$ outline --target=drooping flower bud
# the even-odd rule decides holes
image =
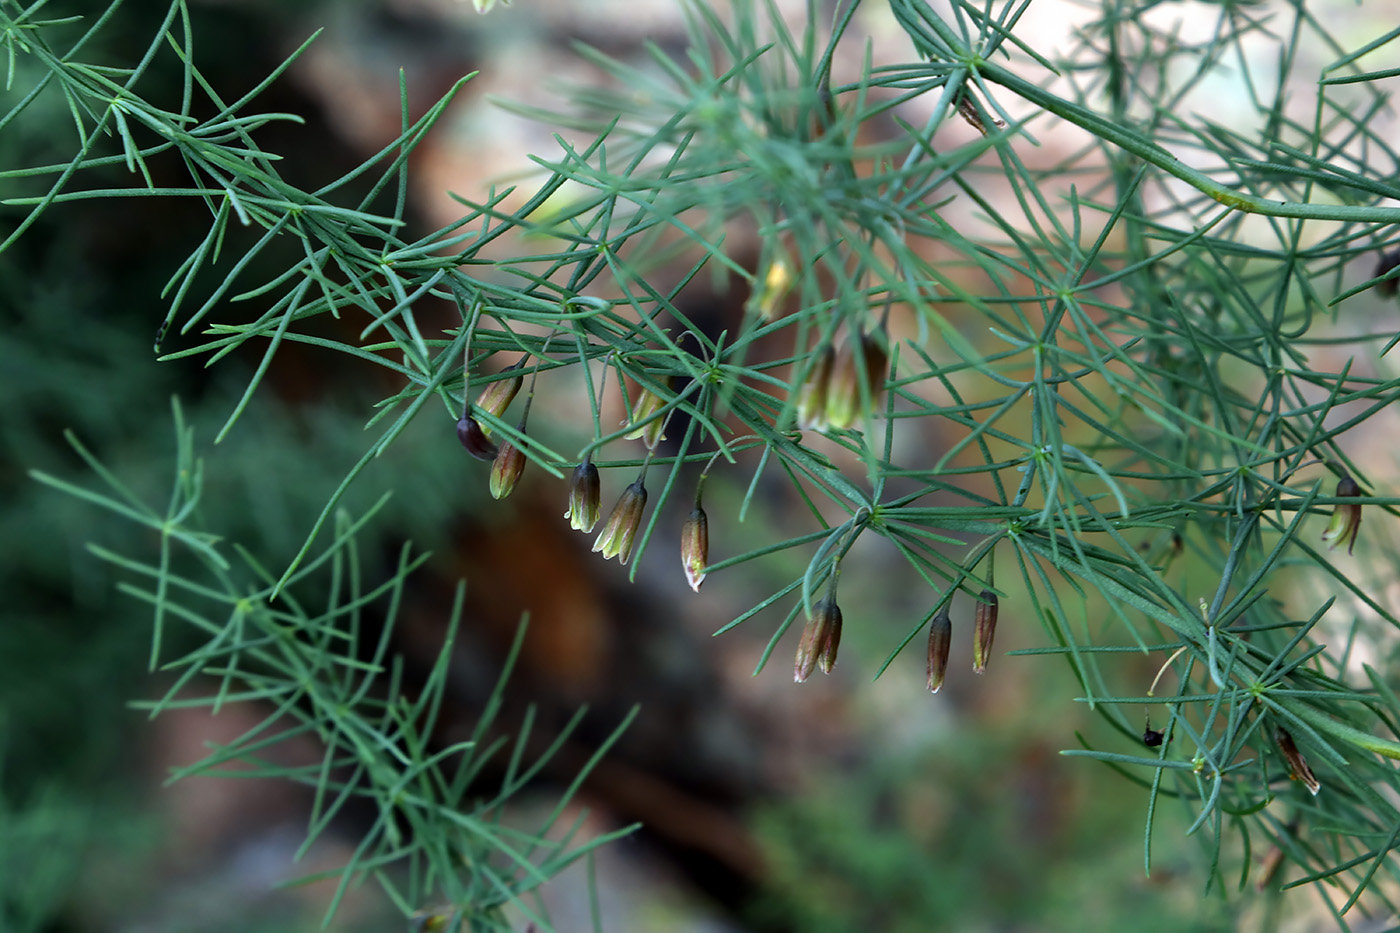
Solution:
[[[941,688],[944,682],[950,650],[952,629],[950,613],[946,605],[931,620],[928,638],[927,660],[928,664],[928,690],[936,694]]]
[[[815,359],[811,362],[806,378],[799,387],[796,407],[797,423],[801,430],[824,430],[827,425],[827,402],[836,354],[831,344],[824,344],[816,353]]]
[[[630,424],[640,425],[624,436],[628,439],[642,438],[645,445],[649,450],[655,449],[657,443],[665,438],[663,432],[665,417],[656,417],[648,423],[647,419],[657,415],[668,401],[650,389],[644,389],[633,408]],[[672,377],[666,376],[660,381],[663,388],[669,391],[673,381]]]
[[[574,469],[571,479],[569,505],[564,517],[570,519],[571,528],[587,533],[591,532],[599,518],[600,508],[600,479],[598,470],[588,458]]]
[[[984,589],[979,596],[975,612],[974,624],[973,671],[980,674],[984,672],[988,661],[995,633],[999,608],[999,598],[989,589]]]
[[[464,414],[457,423],[457,435],[462,446],[475,458],[481,460],[493,460],[498,454],[497,446],[489,439],[476,419],[471,414]]]
[[[1151,726],[1150,717],[1145,720],[1144,730],[1142,736],[1142,741],[1145,746],[1149,748],[1156,748],[1161,746],[1165,739],[1165,732],[1160,730],[1154,730]]]
[[[957,109],[959,114],[981,135],[985,137],[988,133],[979,105],[973,100],[970,92],[965,92],[958,98]],[[991,116],[992,123],[999,129],[1006,127],[1006,122],[995,116]]]
[[[592,549],[595,553],[602,551],[604,559],[619,558],[619,563],[624,565],[629,561],[635,537],[647,500],[647,492],[640,477],[625,489],[609,516]]]
[[[1312,796],[1318,795],[1320,788],[1320,783],[1311,770],[1306,760],[1297,747],[1290,733],[1281,727],[1276,730],[1275,739],[1281,754],[1289,770],[1291,779],[1302,782]]]
[[[784,258],[778,257],[769,262],[761,285],[753,293],[746,304],[746,310],[757,315],[764,320],[774,319],[779,304],[789,291],[793,283],[792,271]]]
[[[804,629],[797,652],[794,673],[795,682],[802,683],[807,679],[816,667],[829,674],[836,661],[842,626],[842,614],[834,599],[829,597],[817,603]]]
[[[485,386],[476,402],[478,408],[498,418],[505,412],[522,387],[524,377],[520,373],[526,361],[523,357],[520,361],[503,371],[503,374],[515,372],[514,376],[496,379]]]
[[[1336,506],[1329,524],[1321,539],[1329,544],[1329,548],[1334,550],[1345,542],[1349,553],[1351,555],[1361,522],[1361,503],[1344,503]],[[1344,476],[1337,484],[1335,496],[1339,498],[1354,498],[1362,496],[1360,488],[1350,476]]]
[[[681,544],[681,557],[687,581],[693,591],[697,592],[706,575],[709,545],[707,516],[704,510],[697,504],[683,524]]]
[[[888,354],[878,339],[861,331],[852,335],[834,364],[826,404],[827,420],[831,428],[846,429],[868,415],[882,394],[888,371]]]
[[[503,499],[511,493],[523,472],[526,462],[525,454],[511,440],[506,440],[500,446],[492,467],[489,484],[492,496],[497,499]]]

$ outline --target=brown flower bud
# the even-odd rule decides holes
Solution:
[[[824,430],[827,425],[827,412],[828,396],[836,354],[831,344],[824,344],[816,353],[816,357],[810,364],[806,377],[799,388],[796,406],[797,424],[803,430]]]
[[[980,595],[975,611],[974,625],[973,668],[976,673],[984,673],[988,661],[995,633],[999,608],[999,598],[989,589],[984,589]]]
[[[503,499],[511,493],[523,472],[526,462],[526,458],[522,451],[510,440],[506,440],[500,446],[492,467],[489,484],[492,496],[497,499]]]
[[[691,512],[682,527],[681,557],[687,581],[692,589],[697,592],[706,575],[706,566],[708,562],[708,526],[706,512],[697,505]]]
[[[569,507],[565,514],[570,520],[571,528],[587,533],[591,532],[599,518],[600,508],[600,477],[597,469],[590,460],[586,459],[574,469],[571,479]]]
[[[1276,730],[1275,737],[1276,743],[1293,779],[1301,782],[1313,796],[1317,795],[1320,789],[1320,783],[1311,770],[1306,760],[1297,747],[1290,733],[1281,727]]]
[[[497,379],[487,384],[478,397],[476,407],[498,418],[504,413],[523,386],[523,375],[519,374],[525,364],[525,358],[520,361],[503,371],[502,375],[513,372],[517,375]]]
[[[988,134],[979,105],[973,100],[971,94],[966,92],[958,98],[957,108],[959,115],[984,137]],[[995,116],[991,116],[992,123],[999,129],[1005,128],[1007,123]]]
[[[640,477],[628,486],[614,507],[592,548],[594,552],[602,551],[604,559],[619,558],[619,563],[624,565],[629,561],[635,537],[647,500],[647,492]]]
[[[878,339],[862,331],[851,336],[834,365],[828,390],[826,406],[827,420],[831,428],[846,429],[869,415],[883,391],[888,371],[888,354]]]
[[[929,632],[927,657],[928,667],[928,689],[935,694],[940,690],[944,682],[950,650],[952,628],[949,610],[946,605],[931,620]]]
[[[491,442],[476,419],[469,414],[464,414],[457,423],[457,434],[460,442],[467,452],[477,459],[484,460],[492,460],[497,456],[498,450],[496,445]]]
[[[1344,503],[1336,506],[1329,524],[1321,539],[1329,544],[1329,548],[1334,550],[1345,542],[1347,546],[1348,554],[1352,552],[1361,522],[1361,503]],[[1344,476],[1337,484],[1335,496],[1339,498],[1354,498],[1362,496],[1360,488],[1350,476]]]
[[[666,405],[667,399],[649,389],[644,389],[633,407],[630,423],[638,426],[626,435],[627,439],[641,438],[648,449],[654,449],[659,441],[666,438],[662,432],[666,417],[657,415]],[[673,377],[667,376],[660,381],[663,388],[669,391],[673,381]]]
[[[816,604],[803,632],[797,652],[795,666],[795,683],[805,682],[816,666],[829,675],[836,661],[842,626],[842,612],[832,598],[826,598]]]

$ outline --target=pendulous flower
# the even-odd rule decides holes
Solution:
[[[602,551],[604,559],[619,558],[619,563],[625,565],[630,558],[636,534],[647,500],[647,494],[641,476],[625,489],[609,516],[592,549],[595,553]]]
[[[491,495],[497,499],[503,499],[511,493],[523,472],[526,462],[525,454],[511,440],[506,440],[500,446],[492,466],[489,483]]]
[[[975,673],[983,673],[986,667],[994,638],[999,608],[999,598],[989,589],[984,589],[980,595],[975,611],[974,626],[973,667]]]
[[[928,690],[936,694],[941,688],[944,682],[950,650],[951,638],[951,617],[946,604],[931,620],[928,639]]]
[[[1320,783],[1313,773],[1306,760],[1297,747],[1290,733],[1281,727],[1275,731],[1276,743],[1293,779],[1301,782],[1313,796],[1320,792]]]
[[[834,365],[826,398],[826,418],[831,428],[846,429],[870,414],[883,391],[888,373],[888,354],[878,338],[861,331],[851,335]]]
[[[1329,524],[1321,539],[1329,544],[1329,548],[1334,550],[1343,543],[1347,544],[1348,555],[1352,552],[1361,522],[1361,503],[1343,503],[1336,506]],[[1337,498],[1356,498],[1361,496],[1361,489],[1350,476],[1345,476],[1338,481],[1335,494]]]
[[[693,591],[697,592],[706,575],[709,545],[707,516],[704,510],[697,504],[683,524],[681,544],[681,557],[687,581]]]
[[[496,379],[485,386],[476,402],[476,407],[498,418],[505,412],[522,387],[523,383],[523,375],[519,373],[523,368],[526,358],[522,358],[519,362],[504,370],[502,374],[516,372],[514,376]]]
[[[488,437],[477,420],[471,414],[464,414],[457,423],[457,435],[460,442],[467,452],[477,459],[484,460],[494,460],[498,453],[498,448]]]
[[[806,377],[799,388],[796,406],[797,424],[803,430],[824,430],[827,425],[827,412],[828,396],[836,353],[829,342],[816,351],[816,358],[811,362]]]
[[[627,439],[641,438],[648,449],[653,451],[659,441],[666,438],[662,432],[666,418],[658,415],[668,400],[650,389],[644,389],[633,407],[630,423],[638,426],[626,435]],[[661,384],[666,391],[670,391],[674,379],[670,376],[662,377]]]
[[[591,532],[599,519],[600,507],[600,479],[598,469],[586,458],[573,471],[570,484],[569,507],[565,514],[570,520],[571,528],[587,533]]]
[[[796,657],[794,673],[795,682],[802,683],[808,678],[816,667],[829,674],[836,661],[842,626],[842,614],[834,599],[827,597],[816,604],[802,634]]]

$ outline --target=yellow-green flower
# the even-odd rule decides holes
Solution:
[[[659,441],[666,438],[662,432],[665,422],[665,417],[658,414],[667,403],[667,399],[649,389],[644,389],[633,407],[630,423],[638,426],[626,435],[627,439],[642,438],[645,445],[649,450],[654,449]],[[661,380],[662,387],[669,392],[673,379],[668,375]]]
[[[697,505],[689,515],[682,527],[681,556],[684,570],[688,583],[693,590],[697,592],[706,575],[706,566],[708,562],[708,526],[706,512]]]
[[[492,496],[497,499],[503,499],[511,493],[524,470],[526,458],[522,451],[511,441],[507,440],[501,444],[492,466],[489,484]]]
[[[570,488],[569,507],[564,516],[570,519],[571,528],[587,533],[591,532],[599,518],[600,508],[600,479],[598,469],[586,458],[573,471]]]
[[[523,367],[526,359],[522,360],[503,371],[502,376],[515,371],[516,375],[497,379],[487,384],[480,394],[476,402],[476,407],[498,418],[505,412],[522,387],[524,376],[518,373]]]
[[[746,310],[757,315],[764,320],[774,319],[779,304],[789,291],[793,283],[792,270],[784,259],[779,257],[770,262],[764,275],[762,284],[752,294],[746,305]]]
[[[647,502],[647,492],[640,477],[627,487],[610,514],[592,549],[595,552],[602,552],[604,559],[619,558],[619,563],[625,565],[630,558],[636,533]]]
[[[1330,549],[1335,549],[1343,543],[1347,545],[1348,554],[1352,553],[1361,522],[1361,503],[1343,503],[1336,506],[1329,524],[1322,536],[1322,540],[1328,543]],[[1337,484],[1335,496],[1339,498],[1354,498],[1362,496],[1360,488],[1350,476],[1344,476]]]
[[[827,393],[826,404],[827,422],[831,428],[846,429],[869,416],[883,392],[888,372],[888,353],[878,339],[861,331],[852,335],[834,364]]]
[[[809,365],[806,377],[799,388],[796,406],[797,425],[803,430],[824,430],[827,425],[827,406],[835,355],[834,349],[829,343],[822,345]]]

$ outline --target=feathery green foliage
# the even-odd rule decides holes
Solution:
[[[230,695],[259,695],[327,742],[327,760],[358,766],[386,816],[346,876],[405,857],[462,904],[499,904],[455,876],[466,838],[498,846],[518,872],[512,898],[555,870],[478,825],[401,850],[390,811],[426,829],[451,810],[460,786],[423,755],[417,721],[391,692],[370,701],[347,658],[360,591],[344,590],[357,525],[337,516],[342,495],[415,419],[475,420],[554,476],[588,460],[617,485],[651,471],[649,514],[628,538],[632,569],[657,556],[660,507],[706,462],[749,485],[739,516],[708,515],[714,527],[746,518],[761,484],[789,485],[809,529],[714,561],[708,575],[791,548],[811,554],[805,570],[721,630],[782,612],[760,668],[797,617],[831,600],[842,561],[870,535],[886,539],[928,587],[927,611],[890,650],[887,667],[960,592],[998,597],[1003,626],[1039,622],[1113,736],[1076,749],[1147,787],[1146,868],[1157,808],[1187,807],[1209,857],[1211,883],[1248,883],[1248,852],[1274,845],[1326,894],[1340,924],[1354,905],[1394,910],[1394,736],[1400,705],[1385,667],[1355,660],[1385,654],[1400,620],[1358,565],[1392,568],[1396,553],[1363,528],[1355,559],[1318,546],[1327,513],[1356,506],[1378,526],[1400,497],[1338,494],[1336,481],[1386,470],[1376,453],[1400,385],[1385,369],[1395,339],[1376,302],[1396,273],[1370,271],[1396,243],[1396,153],[1374,126],[1385,117],[1384,71],[1362,63],[1400,33],[1349,49],[1304,4],[1219,3],[1189,35],[1173,28],[1168,6],[1101,0],[1068,48],[1041,48],[1019,29],[1030,3],[890,0],[902,41],[892,60],[862,54],[856,1],[791,25],[773,3],[687,4],[692,43],[683,62],[654,47],[642,63],[584,51],[614,85],[575,90],[569,114],[533,113],[586,139],[535,158],[545,178],[533,192],[495,191],[451,225],[415,239],[403,225],[409,156],[462,85],[418,117],[404,109],[402,136],[356,170],[309,192],[285,183],[258,130],[294,116],[255,110],[268,79],[233,100],[202,78],[187,12],[179,1],[135,67],[84,65],[67,25],[0,3],[0,29],[10,55],[42,70],[0,129],[59,96],[72,114],[73,160],[0,172],[0,180],[40,187],[5,204],[25,210],[6,246],[43,214],[78,198],[197,198],[210,222],[170,281],[161,330],[200,337],[163,357],[220,359],[245,344],[263,348],[261,363],[219,435],[228,435],[285,343],[301,342],[387,372],[401,387],[368,422],[379,431],[334,490],[292,562],[239,579],[205,530],[185,523],[199,477],[185,443],[177,499],[167,515],[107,496],[99,503],[161,532],[160,562],[108,555],[141,580],[159,622],[179,617],[210,634],[186,668],[220,675]],[[559,451],[471,402],[494,354],[525,355],[540,391],[586,395],[593,428]],[[717,325],[686,312],[685,287],[708,276],[748,279],[754,295],[745,314]],[[146,100],[140,79],[156,56],[176,56],[186,79],[179,101]],[[1150,685],[1124,685],[1112,662],[1127,649],[1160,659],[1164,675]],[[251,260],[278,236],[296,241],[302,256],[270,277],[253,278]],[[1197,112],[1232,67],[1245,88],[1228,120]],[[604,423],[607,392],[645,390],[621,429]],[[431,301],[455,307],[458,323],[441,333],[424,329],[414,307]],[[176,157],[189,175],[183,186],[155,186],[149,163]],[[327,314],[361,325],[356,341],[326,338],[312,324]],[[310,770],[330,812],[356,786]],[[179,544],[215,582],[173,571],[164,554]],[[326,568],[336,582],[303,612],[298,592]],[[84,187],[89,174],[124,166],[130,185]],[[1144,749],[1136,723],[1154,711],[1163,741]],[[1282,734],[1310,764],[1322,790],[1307,794],[1297,762]],[[749,235],[760,245],[753,269],[729,245]],[[342,199],[350,183],[368,182],[367,195]],[[408,558],[383,594],[403,586]]]

